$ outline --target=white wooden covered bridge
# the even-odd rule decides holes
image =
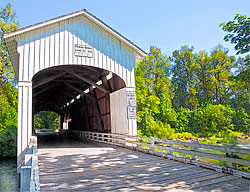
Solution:
[[[175,141],[157,142],[158,147],[150,140],[141,147],[135,142],[139,139],[133,136],[137,135],[134,67],[137,60],[145,56],[145,52],[97,18],[85,10],[81,10],[70,14],[27,27],[5,35],[5,39],[15,71],[18,82],[18,170],[24,175],[21,179],[21,186],[25,190],[30,187],[30,191],[40,191],[39,182],[37,185],[38,164],[36,146],[29,147],[29,143],[35,133],[33,123],[34,114],[41,111],[54,111],[60,115],[60,128],[68,134],[75,135],[70,140],[61,135],[40,140],[41,145],[38,151],[40,165],[41,189],[45,191],[93,191],[116,190],[155,191],[170,190],[179,188],[183,191],[216,190],[221,190],[248,191],[249,180],[188,165],[166,160],[119,148],[87,142],[87,139],[129,147],[133,149],[150,151],[154,154],[158,154],[161,148],[161,156],[176,159],[171,155],[175,151],[181,151],[185,153],[190,153],[194,156],[200,155],[210,156],[206,153],[200,153],[198,145],[190,144],[192,151],[187,151],[173,148]],[[236,163],[248,166],[249,161],[227,158],[231,165]],[[196,160],[188,162],[200,166],[215,167],[199,162]],[[228,149],[222,147],[221,149],[231,152],[238,152],[233,148]],[[225,168],[236,176],[239,171]],[[249,150],[241,149],[240,152],[247,154]],[[226,158],[213,155],[214,159]],[[28,183],[25,175],[31,178]],[[234,186],[231,182],[237,179]],[[130,137],[131,144],[126,139]],[[32,149],[33,155],[28,153]],[[31,159],[31,165],[27,166]],[[27,172],[23,170],[32,169]],[[47,145],[52,142],[51,146]]]
[[[28,142],[33,133],[33,123],[32,121],[34,114],[40,111],[53,111],[59,114],[61,118],[61,129],[94,131],[135,135],[137,131],[135,115],[135,89],[134,66],[137,60],[144,56],[145,52],[97,18],[85,10],[81,10],[67,15],[24,28],[8,34],[4,36],[8,48],[18,81],[18,157],[23,152],[28,145]]]

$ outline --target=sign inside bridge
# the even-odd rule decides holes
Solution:
[[[126,115],[128,115],[128,119],[136,119],[136,107],[128,107],[127,110],[128,114]]]
[[[129,91],[131,92],[127,92],[127,104],[128,106],[132,106],[135,107],[136,105],[136,96],[135,92]]]
[[[136,119],[136,95],[134,91],[127,91],[126,96],[127,94],[127,118],[130,119]]]
[[[93,48],[91,46],[87,45],[83,45],[75,44],[75,47],[74,52],[75,56],[82,57],[87,57],[92,58],[93,56]]]

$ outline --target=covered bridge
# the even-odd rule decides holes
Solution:
[[[22,154],[28,145],[30,138],[34,133],[33,118],[35,113],[42,111],[52,111],[60,114],[60,128],[63,129],[115,133],[134,135],[137,133],[136,120],[135,83],[134,70],[134,66],[137,60],[146,55],[145,52],[100,20],[85,10],[81,10],[73,13],[27,27],[18,30],[7,34],[4,36],[14,68],[18,82],[18,162],[22,159]]]

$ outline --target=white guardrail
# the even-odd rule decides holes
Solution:
[[[232,145],[227,145],[225,146],[221,145],[203,144],[196,142],[198,141],[188,142],[166,139],[158,139],[145,137],[133,136],[118,134],[103,133],[80,131],[68,131],[78,137],[109,144],[116,145],[151,154],[163,157],[168,159],[175,160],[204,167],[215,170],[219,172],[223,172],[228,173],[250,179],[250,172],[238,170],[236,165],[250,166],[250,160],[245,159],[239,157],[239,154],[243,156],[246,155],[250,155],[250,149],[236,147]],[[226,162],[226,166],[208,163],[201,160],[204,158],[223,161]],[[174,155],[175,151],[176,153],[183,154],[182,156],[178,156]],[[189,155],[189,157],[182,157],[183,155]]]
[[[37,138],[33,136],[30,140],[30,141],[29,145],[25,151],[23,160],[21,164],[20,171],[20,191],[23,192],[40,192],[39,173],[38,163],[37,144]]]

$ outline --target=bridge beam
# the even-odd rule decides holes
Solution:
[[[94,86],[102,91],[106,93],[109,93],[109,91],[105,88],[104,87],[97,84],[91,80],[78,74],[74,72],[67,72],[70,74],[73,76],[74,76],[79,79],[86,83],[87,83],[92,86]]]

